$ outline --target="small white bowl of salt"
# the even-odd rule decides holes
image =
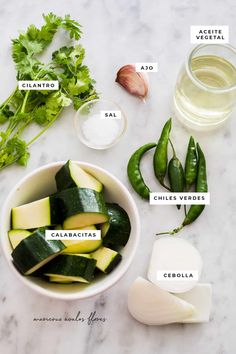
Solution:
[[[104,99],[95,99],[86,103],[80,107],[75,116],[75,127],[78,137],[82,143],[91,148],[100,150],[109,148],[116,144],[120,139],[126,131],[127,123],[126,117],[123,111],[120,106],[116,103],[112,101]]]

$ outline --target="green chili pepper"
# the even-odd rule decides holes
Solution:
[[[198,163],[197,171],[196,192],[198,192],[203,193],[208,191],[207,178],[206,167],[206,163],[204,154],[200,147],[200,146],[197,142]],[[204,209],[206,205],[191,205],[191,206],[182,224],[183,227],[190,224],[198,218]]]
[[[204,193],[208,192],[207,176],[206,167],[206,162],[204,154],[199,144],[197,143],[198,160],[198,169],[197,178],[196,191],[199,192]]]
[[[165,124],[155,150],[153,161],[153,163],[155,175],[160,184],[167,189],[171,190],[165,185],[164,180],[166,174],[168,163],[168,157],[167,152],[168,146],[169,136],[171,129],[171,117]]]
[[[195,145],[194,138],[191,136],[189,140],[188,148],[185,163],[185,170],[186,192],[188,192],[192,184],[196,181],[197,175],[197,162],[198,164],[197,158],[197,154]]]
[[[186,185],[185,189],[187,193],[194,182],[195,183],[197,176],[197,164],[198,162],[196,148],[194,138],[191,136],[189,140],[185,163],[185,177]],[[187,215],[186,206],[185,204],[184,206],[185,216]]]
[[[149,199],[149,196],[150,190],[144,181],[140,170],[140,162],[143,155],[149,150],[155,147],[156,147],[156,143],[149,143],[144,145],[134,152],[130,159],[128,163],[127,170],[128,177],[131,184],[133,188],[142,198]]]
[[[173,151],[173,156],[168,165],[168,174],[170,185],[171,192],[183,192],[184,190],[185,182],[184,171],[181,163],[179,159],[177,158],[174,147],[170,139],[171,146]],[[180,209],[181,205],[177,205],[177,208]]]
[[[197,175],[196,188],[196,192],[200,192],[203,193],[208,191],[207,178],[206,165],[205,156],[198,143],[197,144],[198,162]],[[196,220],[200,215],[204,209],[206,205],[191,205],[191,206],[180,227],[177,228],[170,232],[166,232],[157,234],[157,235],[164,234],[170,234],[172,235],[177,233],[185,226],[190,224]]]

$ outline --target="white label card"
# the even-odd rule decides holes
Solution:
[[[157,271],[157,280],[160,281],[194,281],[198,281],[199,275],[198,276],[198,271],[192,270],[161,270]]]
[[[101,238],[101,230],[46,230],[46,240],[95,240],[100,240]]]
[[[229,42],[229,26],[191,26],[191,43],[193,44],[208,43],[206,44],[214,43],[218,44],[227,43]]]
[[[154,193],[150,193],[150,200],[149,200],[151,205],[189,205],[193,204],[202,205],[209,205],[210,203],[210,193],[200,193],[196,192],[188,193],[168,193],[162,192],[164,193],[160,193],[152,192]]]
[[[101,120],[102,119],[121,119],[121,111],[117,110],[102,110],[100,113]]]
[[[24,80],[22,81],[18,81],[18,86],[19,90],[58,90],[59,88],[59,82],[56,80],[35,80],[37,81],[31,80]]]
[[[144,63],[135,63],[135,66],[136,72],[156,72],[158,71],[158,67],[157,62],[151,62],[153,63],[146,62],[142,62]]]

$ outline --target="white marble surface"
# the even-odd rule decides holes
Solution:
[[[75,354],[130,354],[234,354],[236,346],[236,284],[235,280],[236,258],[236,240],[235,236],[236,222],[235,209],[236,201],[235,174],[236,144],[234,134],[236,127],[236,115],[219,132],[194,134],[206,153],[208,165],[211,204],[197,222],[183,231],[181,236],[192,241],[201,252],[204,262],[203,280],[213,283],[213,308],[210,323],[202,325],[174,325],[162,327],[148,327],[140,324],[130,317],[126,304],[127,291],[132,281],[139,275],[145,276],[155,232],[178,225],[181,219],[174,206],[160,207],[151,207],[132,192],[141,214],[142,228],[141,242],[133,264],[124,278],[114,287],[100,296],[84,301],[63,302],[51,300],[33,293],[19,282],[9,269],[1,253],[0,266],[0,352],[7,354],[63,354],[67,352]],[[0,96],[1,102],[15,86],[15,73],[10,54],[10,38],[16,37],[18,29],[25,29],[30,23],[41,24],[41,12],[53,11],[58,14],[69,13],[83,24],[83,43],[86,48],[88,63],[97,82],[97,87],[104,97],[110,97],[120,103],[128,115],[129,127],[125,136],[117,146],[107,151],[93,151],[80,144],[75,135],[72,124],[73,110],[67,109],[52,129],[31,148],[32,155],[27,168],[11,167],[0,173],[0,204],[18,180],[37,167],[50,162],[69,158],[91,162],[102,166],[117,176],[130,189],[126,175],[127,158],[141,144],[156,139],[164,122],[172,112],[172,92],[178,69],[190,48],[188,27],[192,24],[230,24],[230,41],[236,46],[235,0],[220,1],[182,0],[165,1],[125,0],[82,1],[50,0],[44,1],[16,0],[6,1],[0,0],[0,38],[1,42],[0,61]],[[114,82],[116,70],[126,62],[159,61],[159,73],[150,75],[150,94],[145,104],[125,92]],[[106,323],[94,323],[92,327],[79,322],[33,323],[34,316],[74,317],[79,310],[85,316],[96,310],[99,317],[106,317]],[[183,157],[189,133],[174,119],[173,139],[178,145],[178,154]],[[144,161],[145,178],[154,190],[160,189],[153,179],[149,156]]]

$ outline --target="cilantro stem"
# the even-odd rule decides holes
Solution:
[[[20,112],[23,113],[25,112],[25,109],[28,98],[31,91],[29,90],[28,90],[25,95],[24,99]]]
[[[0,166],[0,170],[4,169],[4,168],[9,166],[15,163],[16,161],[17,163],[18,157],[15,158],[15,159],[9,162],[6,162],[4,165]]]
[[[24,113],[25,111],[25,110],[28,98],[31,92],[31,90],[28,90],[25,95],[21,109],[21,111],[19,112]],[[35,80],[39,78],[40,74],[44,71],[45,71],[46,68],[52,64],[52,62],[48,62],[50,63],[44,65],[39,71],[33,79]]]
[[[52,124],[53,126],[53,124],[63,109],[63,107],[61,107],[61,108],[53,120],[43,129],[31,140],[27,143],[27,146],[31,145],[33,143],[45,132],[49,129]]]
[[[0,110],[6,107],[6,106],[11,100],[17,91],[18,89],[18,87],[16,87],[12,94],[1,104],[0,109]]]

